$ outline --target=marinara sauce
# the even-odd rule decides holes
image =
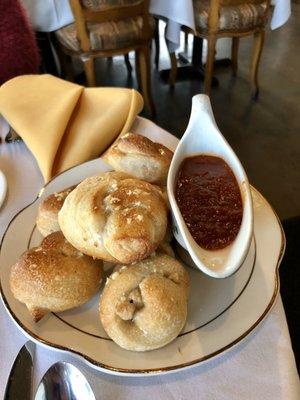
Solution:
[[[207,250],[218,250],[226,247],[234,240],[238,233],[241,224],[243,212],[242,200],[239,186],[232,171],[225,161],[218,157],[207,155],[199,155],[187,158],[182,162],[177,179],[176,190],[176,199],[185,222],[192,236],[198,245]]]

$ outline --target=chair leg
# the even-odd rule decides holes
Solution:
[[[185,32],[184,35],[184,52],[187,53],[188,51],[188,36],[189,34]]]
[[[216,37],[215,35],[211,35],[210,37],[209,35],[207,39],[208,43],[208,47],[207,58],[205,68],[204,93],[210,95],[211,84],[212,80],[214,64],[215,54]]]
[[[155,29],[154,33],[155,51],[155,64],[157,70],[159,66],[160,44],[159,31],[159,19],[155,18]]]
[[[136,53],[137,57],[139,73],[140,77],[140,85],[146,107],[152,117],[156,116],[155,115],[155,108],[152,97],[151,90],[151,80],[150,57],[150,50],[148,44],[140,48]]]
[[[84,66],[86,77],[87,82],[87,86],[91,87],[96,86],[95,73],[94,64],[94,60],[93,58],[89,58],[87,59],[83,59]]]
[[[252,98],[256,100],[257,99],[259,94],[258,77],[258,71],[259,63],[263,47],[264,41],[265,33],[262,29],[262,31],[256,32],[254,35],[252,58],[250,75],[252,90]]]
[[[129,59],[129,54],[125,54],[124,56],[124,60],[127,68],[128,74],[130,77],[132,72],[132,67],[130,62]]]
[[[73,68],[72,57],[71,56],[66,54],[59,45],[55,42],[54,41],[55,46],[53,47],[55,48],[58,59],[60,66],[61,71],[60,76],[63,79],[74,82],[74,73]]]
[[[231,62],[232,72],[233,76],[236,76],[237,72],[238,64],[238,55],[239,41],[239,37],[233,37],[232,39],[231,58]]]
[[[138,51],[136,51],[135,54],[135,64],[136,78],[138,86],[138,90],[141,91],[141,76],[140,72],[139,57]]]
[[[72,61],[72,57],[68,55],[64,54],[60,59],[61,64],[62,74],[66,80],[73,82],[74,82],[74,73]]]
[[[169,53],[171,66],[170,73],[169,77],[168,82],[171,86],[175,85],[177,74],[177,59],[176,54],[174,51],[173,53]]]

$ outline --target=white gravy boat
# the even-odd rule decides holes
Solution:
[[[253,215],[251,194],[248,179],[242,166],[239,160],[217,127],[213,114],[209,98],[208,96],[199,94],[193,97],[191,115],[187,128],[175,151],[170,167],[168,176],[167,189],[172,212],[174,236],[181,246],[186,249],[195,265],[204,273],[216,278],[224,278],[230,276],[239,269],[246,257],[251,243],[253,230]],[[176,201],[175,194],[177,175],[182,162],[187,157],[195,156],[201,154],[205,154],[217,156],[225,160],[233,172],[236,178],[240,188],[243,206],[243,217],[239,232],[234,241],[224,249],[212,251],[201,248],[195,241],[189,231],[184,221]]]

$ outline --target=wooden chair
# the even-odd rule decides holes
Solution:
[[[253,97],[257,98],[259,92],[258,81],[258,69],[264,41],[265,31],[265,26],[267,21],[270,3],[270,0],[194,0],[195,24],[196,28],[195,32],[185,28],[185,31],[202,38],[207,39],[208,45],[207,59],[205,69],[204,92],[209,95],[210,91],[214,65],[216,40],[222,37],[232,37],[231,63],[233,74],[236,75],[238,64],[238,56],[239,38],[250,35],[254,35],[252,58],[250,72],[250,76]],[[176,73],[177,63],[174,63],[174,56],[173,54],[171,77],[173,77],[171,83],[174,84],[176,77]]]
[[[146,107],[152,116],[156,113],[151,93],[150,64],[150,46],[153,35],[154,27],[154,23],[148,12],[149,4],[149,0],[69,0],[75,20],[75,22],[56,31],[55,34],[63,52],[69,56],[78,57],[83,61],[88,86],[96,86],[94,63],[94,59],[98,57],[112,57],[118,55],[126,55],[131,51],[135,51],[136,59],[136,72],[140,88],[143,95]]]

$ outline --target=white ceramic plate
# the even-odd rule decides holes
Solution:
[[[6,178],[3,172],[0,169],[0,209],[5,199],[7,190],[7,183]]]
[[[31,339],[51,348],[72,353],[96,368],[113,374],[136,375],[142,376],[174,371],[200,363],[222,353],[236,344],[248,335],[268,313],[274,303],[279,288],[278,266],[284,251],[285,243],[284,235],[278,219],[269,204],[256,190],[252,190],[254,206],[254,237],[247,258],[238,272],[232,276],[222,280],[209,277],[198,271],[188,268],[191,279],[191,291],[187,324],[178,338],[164,348],[144,353],[129,352],[120,348],[106,336],[98,317],[99,293],[87,304],[82,307],[58,315],[50,314],[36,324],[32,322],[25,306],[14,299],[9,287],[9,275],[11,266],[25,250],[39,243],[42,239],[35,226],[38,205],[45,196],[77,183],[87,177],[109,169],[99,158],[73,168],[54,178],[40,193],[39,197],[31,204],[17,214],[8,227],[2,241],[0,256],[0,278],[2,299],[7,310],[18,327]]]

